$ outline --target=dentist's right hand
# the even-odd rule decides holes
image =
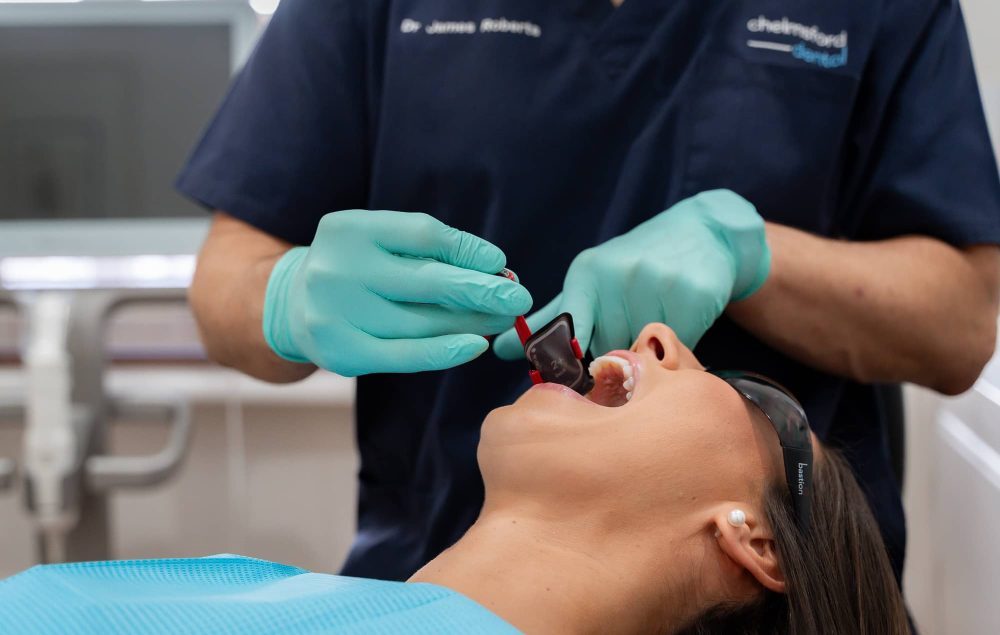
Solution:
[[[495,274],[507,264],[501,249],[476,236],[453,228],[425,214],[388,211],[348,210],[330,213],[323,217],[310,247],[294,247],[278,260],[268,280],[263,315],[265,341],[277,355],[293,362],[310,363],[348,377],[371,373],[402,373],[445,369],[471,361],[488,349],[484,336],[501,332],[512,325],[514,317],[526,313],[533,302],[525,287]]]

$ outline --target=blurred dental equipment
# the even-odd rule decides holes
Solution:
[[[189,146],[255,44],[262,21],[246,0],[147,2],[91,0],[71,3],[0,2],[0,83],[19,98],[0,103],[0,164],[4,182],[0,192],[0,304],[17,312],[1,326],[15,325],[3,353],[21,364],[9,372],[10,386],[0,397],[0,421],[24,426],[20,453],[5,446],[0,452],[0,488],[20,495],[37,540],[39,561],[99,559],[111,556],[109,492],[128,487],[145,487],[162,481],[177,469],[186,453],[190,429],[188,395],[172,383],[111,393],[106,381],[109,347],[117,358],[121,351],[106,335],[110,322],[137,305],[171,305],[168,314],[183,306],[196,252],[206,225],[199,209],[173,193],[170,183]],[[115,421],[166,425],[165,444],[147,456],[110,456],[109,427]],[[155,328],[143,330],[125,355],[156,356],[171,349]],[[200,354],[200,347],[190,344],[184,354]]]
[[[0,455],[0,493],[13,485],[16,469],[16,465],[13,459]],[[12,420],[20,420],[23,415],[23,409],[21,401],[7,400],[0,399],[0,422]],[[16,304],[9,295],[0,288],[0,309],[15,308]]]
[[[77,489],[70,482],[81,462],[84,434],[77,434],[76,428],[86,423],[73,415],[69,371],[70,362],[66,344],[69,315],[69,301],[59,293],[39,296],[29,307],[30,332],[23,356],[23,361],[28,381],[26,412],[25,463],[28,508],[33,511],[43,562],[57,562],[65,560],[65,535],[78,521]]]
[[[182,397],[137,401],[126,396],[107,395],[104,383],[106,367],[104,337],[108,319],[123,306],[142,303],[183,303],[193,263],[192,258],[139,256],[107,258],[6,258],[0,265],[0,287],[17,292],[8,296],[25,315],[28,333],[21,352],[27,387],[24,403],[25,429],[22,473],[26,505],[36,531],[39,561],[59,562],[71,559],[108,557],[107,492],[118,488],[151,486],[165,480],[180,467],[189,443],[190,419],[189,406]],[[107,425],[116,418],[165,421],[171,428],[162,450],[146,456],[107,456]],[[68,262],[74,263],[74,275],[53,275]],[[12,462],[6,461],[0,468],[12,472]]]

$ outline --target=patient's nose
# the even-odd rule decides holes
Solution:
[[[630,350],[637,353],[655,357],[660,365],[668,370],[691,369],[703,370],[703,366],[699,363],[693,354],[678,338],[672,329],[663,323],[651,323],[644,327],[633,344]]]

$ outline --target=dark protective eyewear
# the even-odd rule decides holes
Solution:
[[[778,436],[782,449],[785,474],[794,510],[800,529],[804,532],[808,530],[810,521],[813,455],[811,436],[807,418],[803,407],[786,388],[762,375],[744,371],[709,371],[732,386],[747,400],[756,406],[770,422]]]

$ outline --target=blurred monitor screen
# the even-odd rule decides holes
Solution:
[[[174,178],[224,95],[241,49],[249,49],[249,43],[234,46],[234,37],[245,37],[247,16],[255,30],[252,14],[244,5],[227,4],[239,19],[219,20],[218,4],[199,20],[199,3],[186,2],[164,11],[170,3],[140,3],[153,11],[122,12],[123,3],[101,3],[111,17],[104,22],[87,3],[48,6],[52,19],[4,21],[0,12],[0,221],[68,219],[125,219],[202,216],[203,212],[172,190]],[[72,10],[87,18],[74,25]]]

